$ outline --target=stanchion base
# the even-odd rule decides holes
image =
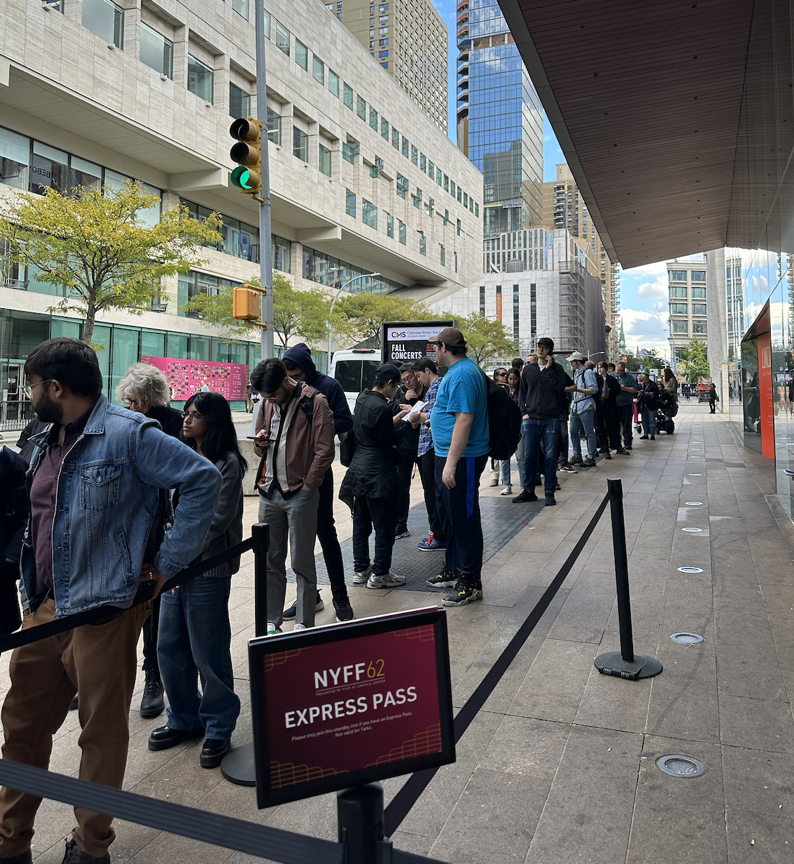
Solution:
[[[220,765],[222,776],[228,781],[237,785],[252,787],[256,785],[254,754],[253,742],[249,742],[231,750],[224,758]]]
[[[624,660],[620,651],[601,654],[595,658],[594,665],[601,674],[623,678],[627,680],[636,680],[654,677],[663,671],[663,666],[659,661],[650,656],[636,655],[634,661],[630,663]]]

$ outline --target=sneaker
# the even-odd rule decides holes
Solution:
[[[367,583],[367,587],[371,589],[389,588],[400,587],[404,585],[406,580],[404,576],[400,576],[390,571],[389,573],[378,575],[375,574],[371,575]]]
[[[582,461],[582,467],[588,468],[595,467],[596,463],[594,459],[589,457]]]
[[[332,602],[336,612],[336,617],[338,622],[346,622],[354,619],[355,617],[352,607],[348,598],[345,597],[338,600],[335,597]]]
[[[444,550],[448,547],[446,541],[438,540],[432,533],[418,544],[418,548],[423,551],[429,551]]]
[[[284,610],[282,617],[287,620],[295,618],[297,613],[297,598],[291,606]],[[320,591],[317,591],[317,593],[315,612],[321,612],[324,608],[324,602],[321,597]]]
[[[395,534],[395,539],[400,539],[405,538],[410,536],[410,532],[407,527],[402,529],[398,528]]]
[[[630,455],[626,448],[619,448],[614,452],[619,455]]]
[[[513,489],[512,491],[512,486],[505,486],[501,492],[500,493],[501,497],[502,496],[512,495]]]
[[[560,467],[560,471],[566,473],[573,474],[577,473],[575,469],[572,464],[568,463],[563,463]]]
[[[457,580],[456,574],[451,570],[444,566],[441,571],[437,576],[427,579],[426,584],[433,588],[449,588],[454,586]]]
[[[559,483],[555,483],[555,491],[561,491],[561,487]]]
[[[490,487],[494,487],[499,485],[499,481],[497,477],[492,477],[489,484]]]
[[[557,502],[555,497],[553,493],[545,493],[545,506],[555,506]]]
[[[534,502],[538,500],[538,498],[534,490],[530,490],[524,489],[520,494],[512,499],[512,503],[517,503]]]
[[[268,621],[267,628],[267,636],[269,636],[282,633],[283,632],[280,627],[276,627],[274,623]]]
[[[649,435],[641,435],[640,438],[640,440],[648,440]]]
[[[302,631],[307,629],[306,625],[300,623],[296,623],[293,629],[293,632]]]
[[[358,571],[354,572],[353,577],[353,585],[365,585],[370,577],[372,573],[371,567],[369,564],[364,571]]]
[[[613,458],[610,452],[609,451],[605,451],[603,455],[604,455],[604,458],[608,460],[612,460]]]
[[[656,438],[656,436],[652,434],[650,437],[650,440],[655,440]]]
[[[145,683],[143,695],[140,707],[140,716],[144,719],[149,719],[157,717],[165,710],[164,699],[164,689],[157,671],[153,669],[148,669],[145,674]]]
[[[462,606],[475,601],[483,599],[483,594],[481,582],[472,585],[466,582],[462,579],[458,579],[452,592],[444,598],[442,602],[444,607],[455,607]]]
[[[633,448],[631,444],[625,444],[623,449],[627,451],[631,451]]]
[[[91,856],[79,847],[73,839],[66,843],[65,853],[62,864],[110,864],[110,856],[107,852],[103,855],[99,857]]]
[[[577,454],[575,454],[570,458],[569,463],[569,464],[573,465],[580,464],[583,462],[582,456]]]

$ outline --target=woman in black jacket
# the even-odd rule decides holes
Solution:
[[[598,365],[597,369],[599,377],[599,393],[596,399],[596,428],[599,446],[606,459],[611,459],[610,448],[614,449],[618,454],[629,455],[622,445],[620,437],[618,413],[616,400],[622,391],[620,384],[616,377],[609,374],[609,364],[605,361],[601,361]]]
[[[230,739],[240,712],[240,701],[235,692],[230,649],[231,633],[228,609],[232,575],[240,568],[240,558],[236,557],[162,596],[158,654],[163,681],[169,700],[167,724],[153,731],[149,740],[149,750],[165,750],[191,738],[206,737],[200,756],[200,766],[207,768],[217,767],[230,748]],[[243,476],[248,465],[241,455],[228,401],[219,393],[203,392],[190,397],[185,404],[183,433],[186,443],[215,464],[222,476],[221,493],[199,561],[213,556],[242,541],[243,501]]]
[[[355,454],[340,487],[339,498],[348,502],[352,499],[353,519],[354,584],[366,584],[368,588],[396,587],[405,584],[405,577],[391,573],[391,561],[398,515],[398,481],[396,461],[399,457],[395,446],[400,438],[409,432],[410,425],[402,419],[410,410],[410,405],[402,405],[394,415],[389,403],[396,393],[400,383],[400,371],[392,363],[379,366],[372,389],[363,391],[357,398],[354,417]],[[374,525],[375,533],[375,555],[370,565],[369,538]]]

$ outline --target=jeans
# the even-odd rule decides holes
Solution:
[[[648,435],[656,435],[656,411],[651,409],[647,409],[643,408],[642,415],[643,434]]]
[[[436,539],[443,542],[446,538],[438,516],[435,491],[435,452],[432,448],[419,457],[419,466],[420,476],[423,487],[425,504],[428,516],[430,531]]]
[[[451,490],[442,483],[442,476],[447,457],[436,456],[436,491],[438,512],[447,538],[445,566],[459,575],[461,570],[466,574],[466,580],[474,584],[479,582],[481,575],[484,543],[479,503],[479,481],[489,457],[485,454],[477,457],[461,457],[456,466],[455,478],[456,484]]]
[[[296,622],[308,627],[314,626],[317,582],[314,552],[318,516],[319,490],[304,490],[297,491],[286,499],[279,491],[272,491],[269,498],[261,498],[259,510],[259,522],[269,524],[269,543],[267,559],[267,620],[278,627],[282,624],[287,582],[286,575],[286,559],[288,540],[292,567],[296,576],[297,586],[297,607]]]
[[[583,427],[588,443],[588,450],[587,454],[588,458],[595,459],[596,453],[596,439],[594,422],[595,420],[595,412],[592,408],[581,413],[572,412],[570,419],[570,439],[575,455],[581,456],[581,445],[579,436],[579,432]]]
[[[353,520],[353,540],[354,568],[356,572],[364,572],[370,564],[369,537],[374,526],[375,534],[375,546],[373,562],[373,571],[375,575],[384,575],[390,572],[398,513],[395,502],[387,498],[369,498],[357,496],[354,501]]]
[[[345,573],[341,549],[336,530],[333,512],[334,496],[333,469],[329,468],[319,489],[319,497],[317,527],[317,538],[320,543],[334,599],[338,601],[347,599],[348,595],[345,583]]]
[[[622,435],[624,446],[631,446],[632,442],[633,404],[626,405],[618,405],[617,408],[619,427],[619,431],[622,431]]]
[[[163,684],[169,700],[167,727],[187,731],[203,727],[207,738],[228,740],[234,730],[240,710],[240,700],[235,691],[230,649],[231,635],[228,608],[232,577],[199,576],[187,583],[161,595],[161,616],[158,645],[158,654]],[[200,679],[201,693],[197,685]]]
[[[558,441],[559,447],[558,458],[563,463],[568,463],[569,459],[568,411],[559,415],[559,430]]]
[[[544,485],[546,494],[554,494],[556,486],[556,476],[559,428],[559,421],[558,417],[538,419],[540,418],[523,418],[522,425],[522,438],[524,443],[525,465],[525,478],[528,480],[536,478],[538,451],[542,448],[545,466],[544,471]]]
[[[525,452],[523,434],[521,435],[515,455],[519,476],[519,482],[521,489],[527,488],[526,477]]]

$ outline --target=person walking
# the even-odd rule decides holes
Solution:
[[[512,499],[514,503],[534,502],[538,500],[534,487],[538,471],[538,453],[542,454],[544,467],[545,505],[551,506],[557,505],[555,496],[560,415],[564,409],[564,398],[567,376],[562,366],[553,360],[554,342],[548,337],[541,337],[537,344],[537,362],[524,365],[519,392],[518,403],[522,418],[522,436],[525,462],[524,487],[519,495]]]
[[[419,425],[408,424],[407,430],[402,428],[396,444],[400,457],[397,467],[398,481],[398,519],[395,531],[395,539],[402,539],[410,536],[407,523],[410,506],[410,490],[414,465],[417,463],[420,432]],[[393,414],[403,416],[402,406],[406,405],[413,406],[424,399],[425,390],[416,377],[413,365],[404,363],[400,368],[401,383],[389,404]]]
[[[314,549],[317,532],[319,489],[334,458],[334,418],[325,396],[310,385],[291,379],[282,360],[271,358],[258,363],[251,375],[252,388],[265,400],[257,418],[254,451],[261,459],[256,478],[256,487],[260,495],[259,522],[269,524],[269,542],[267,560],[267,620],[278,633],[282,625],[287,582],[286,575],[286,559],[288,542],[292,567],[297,583],[296,630],[312,627],[315,621],[317,585]]]
[[[575,454],[570,460],[571,464],[579,464],[587,468],[595,466],[596,451],[595,414],[595,397],[599,390],[598,382],[595,374],[592,370],[585,367],[585,357],[579,352],[575,352],[568,357],[574,372],[574,383],[570,422],[570,439]],[[587,440],[587,457],[583,460],[581,454],[581,443],[579,434],[582,429]]]
[[[716,414],[716,404],[719,400],[715,384],[712,381],[709,386],[708,396],[708,400],[711,414]]]
[[[22,629],[33,628],[84,610],[113,607],[105,619],[15,649],[10,660],[10,686],[2,709],[3,759],[44,769],[49,765],[54,733],[60,728],[79,687],[80,779],[120,789],[125,775],[129,737],[129,711],[136,674],[136,646],[149,604],[131,605],[141,581],[154,581],[156,592],[201,552],[218,500],[220,473],[211,463],[163,431],[145,417],[110,404],[102,394],[103,380],[95,351],[77,339],[58,337],[39,343],[26,360],[27,393],[39,418],[51,425],[33,438],[35,448],[28,477],[30,514],[19,562],[26,608]],[[0,790],[0,861],[30,864],[34,819],[42,798],[5,787]],[[63,864],[109,864],[109,847],[115,838],[112,816],[77,807],[75,812],[77,823],[67,844]],[[172,487],[180,492],[180,505],[158,549],[154,523],[161,501]]]
[[[656,428],[656,414],[658,407],[658,402],[659,388],[655,381],[651,380],[647,373],[642,373],[639,377],[641,386],[641,406],[643,433],[640,437],[641,440],[655,440]]]
[[[435,341],[437,361],[447,370],[441,382],[431,416],[431,426],[436,453],[436,489],[438,512],[447,540],[447,547],[444,567],[439,575],[426,581],[432,587],[452,587],[453,591],[442,600],[444,606],[460,606],[483,598],[481,576],[483,553],[483,536],[479,502],[479,481],[487,462],[490,447],[487,407],[487,379],[482,371],[467,355],[467,344],[459,328],[448,327],[441,330]]]
[[[332,592],[332,600],[337,620],[341,622],[351,620],[355,617],[349,598],[345,579],[344,564],[333,513],[334,495],[333,468],[328,467],[319,490],[317,536],[320,543]],[[306,343],[299,343],[285,352],[283,359],[289,376],[298,381],[303,381],[324,395],[333,414],[335,435],[339,436],[349,433],[353,426],[353,419],[340,383],[335,379],[318,371],[311,357],[311,351]],[[297,613],[297,600],[282,613],[285,620],[295,618]],[[324,604],[318,589],[315,612],[323,611]]]
[[[147,746],[153,751],[169,749],[187,739],[205,737],[199,760],[202,768],[216,768],[231,748],[231,738],[240,710],[240,700],[235,691],[230,649],[231,631],[228,608],[232,577],[239,569],[241,559],[237,556],[165,594],[162,599],[158,646],[158,657],[169,704],[166,724],[151,733]],[[229,404],[220,393],[200,391],[185,402],[182,434],[187,445],[216,467],[222,478],[220,493],[199,561],[214,557],[243,540],[243,477],[248,466],[240,451]]]
[[[156,367],[147,363],[135,363],[125,374],[117,386],[116,397],[130,409],[158,422],[161,428],[167,435],[180,439],[182,431],[182,413],[170,407],[170,388],[164,373]],[[165,709],[163,688],[157,654],[158,631],[161,600],[159,596],[152,601],[150,616],[146,619],[143,629],[143,669],[145,676],[144,689],[140,707],[140,716],[144,719],[151,719],[160,716]],[[158,519],[158,524],[171,524],[173,517],[170,496],[165,502],[164,521]]]
[[[416,421],[420,424],[420,436],[418,448],[418,461],[430,529],[430,534],[418,543],[418,548],[423,551],[445,550],[447,545],[442,525],[438,516],[435,487],[435,451],[430,423],[430,418],[441,380],[437,373],[437,366],[430,357],[425,356],[415,363],[416,376],[420,384],[426,389],[423,408]]]
[[[616,400],[619,430],[622,434],[623,448],[627,451],[632,450],[632,428],[634,413],[633,408],[634,400],[639,391],[635,378],[626,371],[626,365],[624,361],[618,361],[616,368],[616,377],[621,391]]]
[[[340,487],[339,498],[351,506],[353,517],[354,584],[374,589],[399,587],[405,584],[405,577],[391,572],[392,555],[398,516],[398,479],[395,458],[400,458],[396,446],[400,436],[408,434],[410,424],[402,421],[411,408],[405,404],[393,415],[390,403],[398,392],[400,383],[400,370],[388,362],[378,368],[372,388],[365,390],[357,397],[354,416],[355,453]],[[374,557],[370,559],[369,540],[374,527],[375,532]]]

